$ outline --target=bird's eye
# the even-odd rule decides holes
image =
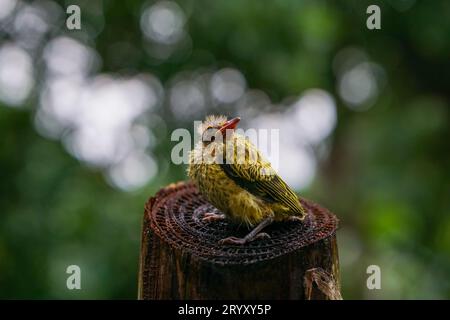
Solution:
[[[205,130],[205,131],[202,136],[202,140],[204,144],[208,145],[210,143],[215,141],[216,139],[216,135],[215,137],[216,129],[215,131],[212,127],[209,129]]]

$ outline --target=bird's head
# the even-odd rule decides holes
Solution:
[[[237,117],[229,120],[224,116],[219,116],[211,115],[206,117],[206,118],[199,127],[199,132],[204,146],[208,146],[210,144],[214,142],[222,141],[224,142],[226,138],[232,134],[237,125],[241,118]]]

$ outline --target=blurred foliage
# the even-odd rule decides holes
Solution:
[[[35,69],[35,88],[21,106],[14,108],[0,102],[0,298],[136,298],[140,227],[144,204],[149,196],[168,183],[185,179],[184,166],[176,166],[170,163],[170,133],[177,127],[192,128],[191,118],[178,118],[165,103],[142,121],[151,129],[155,141],[150,150],[158,166],[158,173],[143,187],[128,192],[115,188],[101,171],[71,156],[59,141],[45,138],[36,131],[34,123],[42,81],[46,77],[42,61],[43,47],[52,38],[65,34],[96,50],[102,65],[97,71],[122,76],[149,73],[157,77],[166,88],[178,73],[233,67],[245,75],[247,86],[267,93],[273,103],[264,113],[283,111],[285,99],[297,95],[310,88],[322,88],[336,98],[338,120],[334,131],[324,143],[330,150],[320,159],[315,180],[300,193],[327,207],[338,215],[342,223],[338,235],[344,298],[450,298],[450,154],[449,150],[450,54],[450,4],[447,0],[427,1],[376,1],[382,11],[382,30],[369,31],[366,27],[366,7],[374,1],[178,1],[186,17],[186,36],[163,58],[154,55],[157,46],[143,36],[140,21],[143,10],[155,2],[125,1],[86,1],[57,2],[62,16],[54,21],[54,26],[31,52]],[[378,94],[370,107],[359,111],[349,107],[340,95],[335,67],[338,53],[345,48],[358,48],[383,70]],[[65,7],[75,3],[80,4],[82,15],[82,31],[70,31],[65,28]],[[80,265],[82,272],[82,290],[67,291],[65,268],[72,264]],[[382,290],[369,291],[366,287],[366,267],[372,264],[380,265],[382,272]],[[0,43],[16,41],[2,21]],[[240,111],[237,107],[228,109],[212,108],[207,111],[233,114]]]

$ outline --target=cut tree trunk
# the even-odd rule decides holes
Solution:
[[[205,212],[219,212],[201,196],[193,184],[182,182],[165,187],[147,202],[143,222],[138,295],[139,299],[340,299],[339,269],[337,245],[335,233],[338,225],[338,219],[327,210],[307,200],[300,199],[308,214],[303,222],[283,222],[275,223],[263,230],[271,235],[271,239],[259,239],[244,245],[219,245],[218,240],[230,236],[244,236],[249,230],[245,228],[232,225],[226,220],[203,223],[202,218]]]

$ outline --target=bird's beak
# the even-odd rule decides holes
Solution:
[[[224,135],[226,134],[226,130],[229,129],[234,130],[239,122],[240,121],[240,117],[237,117],[230,120],[229,120],[219,129],[223,136]]]

